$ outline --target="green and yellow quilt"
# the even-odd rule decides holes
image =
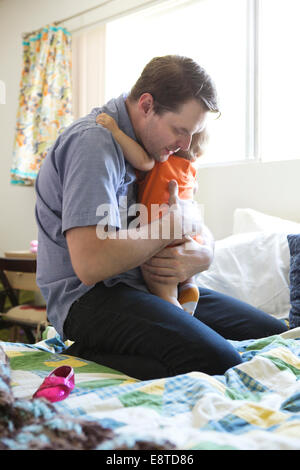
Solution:
[[[300,327],[278,336],[232,343],[243,359],[242,363],[230,369],[223,376],[211,376],[197,372],[156,380],[140,381],[98,364],[69,356],[65,352],[65,346],[56,335],[34,345],[0,342],[1,346],[8,357],[10,362],[12,391],[15,399],[29,400],[45,378],[56,367],[67,364],[73,367],[75,372],[75,388],[67,399],[54,405],[59,413],[96,421],[122,439],[144,437],[149,440],[168,440],[176,449],[189,450],[207,449],[258,450],[262,449],[275,450],[300,449]]]

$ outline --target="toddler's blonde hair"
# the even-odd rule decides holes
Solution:
[[[180,150],[174,154],[185,159],[193,161],[202,156],[204,153],[209,140],[209,137],[207,132],[205,128],[201,132],[195,133],[192,137],[191,143],[190,147],[188,151],[184,151]]]

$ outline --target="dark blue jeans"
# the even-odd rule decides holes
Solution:
[[[121,284],[108,288],[100,282],[73,304],[64,325],[64,331],[67,338],[75,342],[65,353],[96,362],[142,380],[178,375],[193,371],[200,371],[211,375],[222,374],[229,368],[241,362],[240,356],[227,340],[241,340],[259,338],[284,332],[288,329],[283,323],[247,304],[228,296],[206,289],[199,288],[200,296],[195,314],[192,316],[181,309],[155,296]]]

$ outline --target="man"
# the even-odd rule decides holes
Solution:
[[[242,339],[267,336],[285,331],[284,325],[267,315],[239,301],[205,289],[200,289],[200,299],[194,316],[148,292],[139,268],[142,264],[155,281],[166,283],[183,280],[209,267],[213,258],[213,240],[207,228],[203,230],[204,245],[194,244],[194,250],[186,252],[181,245],[169,248],[169,244],[177,238],[181,219],[176,184],[170,183],[170,212],[148,226],[140,227],[140,237],[136,238],[136,230],[131,228],[126,210],[136,202],[135,189],[135,171],[125,159],[120,147],[113,138],[110,132],[96,123],[96,116],[103,111],[113,117],[122,131],[143,145],[148,154],[158,161],[164,161],[177,149],[188,150],[193,134],[204,129],[208,112],[218,112],[215,87],[207,73],[191,59],[177,56],[166,56],[153,59],[145,68],[128,96],[121,96],[101,108],[95,108],[88,116],[73,123],[57,140],[48,153],[37,178],[36,187],[37,198],[36,215],[39,231],[39,244],[37,268],[37,281],[47,302],[48,318],[61,336],[74,341],[67,353],[101,363],[140,379],[168,376],[197,370],[212,374],[218,374],[240,362],[240,357],[226,339]],[[169,239],[162,236],[164,224],[171,224]],[[102,208],[109,208],[109,218]],[[102,237],[103,231],[108,230],[108,236]],[[189,235],[181,231],[179,238]]]

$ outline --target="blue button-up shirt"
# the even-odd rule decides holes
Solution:
[[[59,136],[44,160],[36,181],[36,216],[38,231],[37,282],[46,301],[48,319],[63,339],[63,325],[73,302],[93,287],[84,285],[73,271],[65,236],[66,231],[74,227],[96,225],[106,220],[103,210],[104,205],[110,208],[108,225],[123,229],[127,222],[127,209],[136,202],[135,170],[125,159],[121,148],[113,138],[111,132],[96,123],[96,117],[100,112],[105,112],[113,117],[122,131],[132,138],[136,139],[125,103],[125,96],[121,96],[117,99],[112,100],[102,107],[93,109],[89,115],[76,121]],[[109,287],[120,282],[147,291],[139,267],[103,281]]]

